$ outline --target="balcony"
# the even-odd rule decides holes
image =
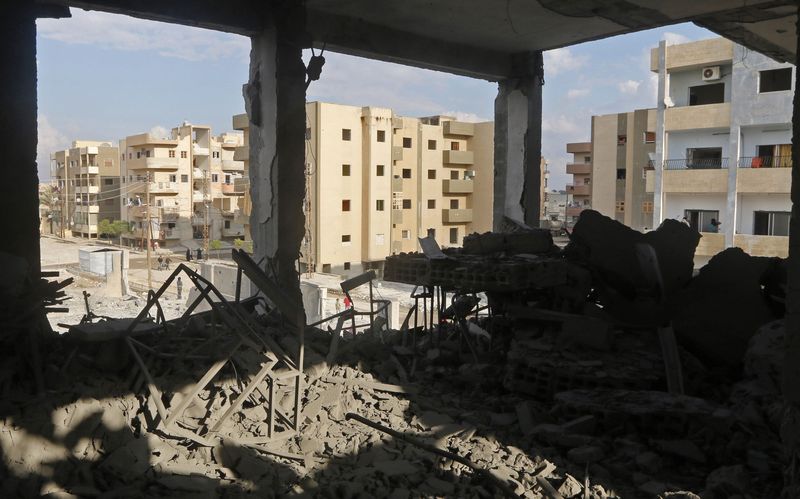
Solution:
[[[664,170],[689,170],[706,169],[724,169],[728,168],[728,158],[711,158],[707,159],[668,159],[664,161]]]
[[[91,165],[89,166],[84,166],[80,167],[78,173],[82,175],[95,175],[99,174],[99,167],[97,166]]]
[[[739,161],[739,168],[752,168],[756,169],[761,168],[792,168],[792,156],[757,156],[755,157],[741,157]]]
[[[247,146],[240,146],[235,149],[233,157],[234,161],[249,161],[249,156],[250,154],[249,149],[249,145]]]
[[[393,209],[392,212],[391,218],[391,222],[394,224],[398,224],[403,223],[403,210],[401,209]]]
[[[128,160],[128,168],[134,170],[148,169],[157,170],[178,170],[178,162],[177,158],[149,157],[142,158]]]
[[[76,207],[76,212],[96,214],[100,212],[99,205],[77,204]]]
[[[591,185],[573,185],[569,184],[565,186],[568,194],[572,194],[574,196],[586,196],[591,195]]]
[[[711,168],[709,169],[690,169],[674,170],[664,169],[662,178],[663,192],[668,193],[726,193],[728,184],[728,170],[720,168]],[[650,182],[649,176],[646,182],[646,190],[654,186],[654,181]]]
[[[473,193],[474,189],[474,180],[468,180],[443,179],[442,181],[444,194],[469,194]]]
[[[403,118],[394,116],[391,118],[392,128],[395,129],[399,129],[403,128]]]
[[[472,165],[474,162],[474,155],[473,151],[463,151],[445,150],[443,153],[443,163],[447,165],[464,166]]]
[[[583,175],[592,173],[592,163],[571,163],[566,165],[566,174],[576,174]]]
[[[148,206],[129,206],[127,209],[129,219],[130,218],[142,218],[146,217]]]
[[[442,209],[442,219],[443,223],[468,223],[472,222],[473,218],[473,209]]]
[[[244,130],[245,128],[249,128],[249,119],[247,114],[237,114],[239,115],[234,115],[232,121],[232,125],[233,129],[238,130]]]
[[[233,171],[240,172],[244,171],[244,161],[230,160],[224,159],[221,161],[222,165],[222,170],[227,171]]]
[[[230,226],[232,227],[222,229],[222,237],[243,237],[245,232],[243,226]]]
[[[570,143],[566,144],[566,153],[591,153],[592,149],[591,142],[583,142],[579,143]]]
[[[194,203],[202,203],[206,201],[206,200],[203,193],[201,192],[193,192],[192,199]],[[210,200],[210,195],[208,198],[209,202]]]
[[[159,211],[160,213],[160,217],[162,221],[176,221],[179,217],[180,213],[180,209],[176,206],[177,207],[161,207]]]
[[[150,182],[150,194],[178,194],[178,182]]]
[[[470,123],[455,121],[443,121],[443,134],[446,135],[469,136],[474,136],[474,124]]]
[[[689,106],[675,107],[666,109],[665,116],[665,129],[669,132],[674,131],[719,128],[729,128],[731,112],[729,101],[723,103]]]
[[[148,133],[138,134],[139,135],[130,136],[126,138],[126,147],[132,147],[146,145],[156,145],[177,146],[179,142],[177,139],[169,139],[159,138]]]
[[[240,191],[236,191],[235,184],[223,184],[225,183],[221,184],[221,190],[223,194],[230,195],[243,195],[244,193]]]
[[[721,233],[708,233],[702,232],[701,235],[702,236],[696,248],[695,253],[696,256],[713,256],[725,249],[725,235]]]
[[[788,258],[789,246],[788,236],[772,236],[760,235],[734,234],[734,246],[741,248],[750,255],[758,256]]]
[[[776,167],[772,167],[746,168],[740,168],[737,173],[737,192],[742,193],[762,193],[766,194],[773,193],[782,193],[789,194],[791,185],[791,177],[792,169],[788,167]]]
[[[81,186],[75,186],[75,193],[90,194],[98,194],[100,191],[100,187],[96,185],[85,185]]]
[[[249,190],[250,184],[250,179],[246,177],[236,178],[233,183],[234,187],[234,191],[237,193],[244,194]]]
[[[192,151],[194,155],[199,156],[209,156],[209,148],[207,147],[203,147],[197,144],[198,143],[193,143],[192,147]]]
[[[392,192],[402,192],[403,190],[403,179],[400,177],[393,177],[392,180]]]
[[[392,158],[390,158],[394,161],[399,161],[403,159],[403,148],[400,146],[392,146]]]

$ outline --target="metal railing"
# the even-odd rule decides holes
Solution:
[[[741,157],[739,161],[739,168],[767,168],[792,167],[792,156],[755,156],[753,157]]]
[[[670,170],[703,169],[720,169],[728,167],[728,158],[710,158],[708,159],[668,159],[664,161],[664,170]]]

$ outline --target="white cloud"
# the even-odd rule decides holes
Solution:
[[[584,66],[588,60],[588,56],[577,56],[572,53],[571,49],[565,47],[544,52],[544,70],[546,79],[548,74],[555,75],[563,71],[576,70]]]
[[[574,134],[581,130],[581,129],[575,121],[565,115],[560,115],[553,118],[547,117],[543,118],[542,123],[542,129],[544,133],[548,132],[558,134]]]
[[[170,132],[167,128],[160,125],[156,125],[149,130],[149,134],[154,137],[159,138],[167,138],[170,136]]]
[[[672,32],[664,32],[661,39],[667,41],[667,45],[674,45],[686,43],[691,41],[691,38],[684,35]]]
[[[44,114],[38,114],[38,133],[37,160],[39,179],[50,179],[50,154],[54,152],[68,148],[70,144],[68,137],[63,133],[52,125]]]
[[[440,113],[445,116],[450,116],[458,121],[476,123],[483,122],[492,121],[492,118],[488,118],[482,117],[474,113],[465,112],[457,111],[445,111]]]
[[[136,19],[130,17],[71,8],[72,17],[67,19],[42,19],[37,22],[37,33],[41,38],[59,41],[68,44],[92,44],[106,48],[127,51],[153,51],[164,57],[177,58],[191,61],[214,60],[231,57],[246,61],[249,57],[250,43],[248,38],[232,34],[179,25]]]
[[[641,81],[636,81],[631,79],[624,81],[617,84],[618,89],[621,93],[630,95],[634,95],[638,93],[639,88],[641,84]]]
[[[576,99],[581,98],[586,96],[590,93],[590,89],[570,89],[567,93],[567,98],[570,99]]]

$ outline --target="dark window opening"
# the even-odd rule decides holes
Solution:
[[[435,209],[436,207],[436,201],[435,199],[431,199],[427,201],[427,208],[430,209]]]
[[[789,236],[789,226],[790,212],[785,212],[756,211],[754,212],[753,235],[783,236]]]
[[[453,244],[457,244],[458,242],[458,229],[456,228],[451,228],[449,232],[450,239],[450,243]]]
[[[644,143],[648,144],[651,143],[655,143],[656,139],[656,135],[655,132],[644,132]]]
[[[627,141],[627,136],[625,135],[618,135],[618,137],[617,142],[618,146],[622,146],[626,145]]]
[[[403,169],[402,172],[402,178],[409,179],[411,178],[411,169]]]
[[[622,168],[618,168],[616,171],[616,179],[619,180],[625,180],[626,178],[626,169]]]
[[[687,149],[687,168],[694,169],[707,169],[722,168],[722,148],[693,148],[691,149]]]
[[[377,133],[377,142],[385,142],[385,131],[381,130],[378,130]]]
[[[436,140],[428,140],[428,150],[436,150],[437,145]]]
[[[695,86],[689,88],[689,106],[723,103],[724,101],[725,83],[717,83],[714,84]]]
[[[429,169],[428,172],[428,179],[436,179],[436,170],[433,169]]]
[[[780,68],[782,69],[767,70],[759,72],[759,93],[791,90],[792,70],[791,68]]]
[[[342,235],[341,238],[342,243],[346,243],[351,242],[351,235]]]
[[[350,262],[344,262],[343,266],[344,270],[350,270],[351,266]]]
[[[451,199],[453,200],[450,200],[450,209],[458,209],[459,207],[459,200],[455,199]]]
[[[699,232],[719,232],[719,211],[715,210],[685,210],[684,215],[689,223],[690,227]]]
[[[376,175],[379,176],[384,176],[384,165],[377,165],[376,168]]]
[[[349,129],[342,129],[342,140],[345,141],[350,141],[351,139],[351,130]]]
[[[342,203],[342,211],[350,211],[350,200],[343,200]]]
[[[403,199],[402,202],[402,208],[405,209],[411,209],[411,200],[409,199]]]
[[[351,166],[348,164],[343,164],[342,167],[342,176],[350,176]]]
[[[412,146],[412,139],[409,137],[404,137],[403,140],[403,148],[411,148]]]

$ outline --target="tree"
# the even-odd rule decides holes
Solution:
[[[43,185],[39,191],[39,204],[43,209],[39,210],[49,219],[50,233],[53,234],[54,217],[60,212],[60,203],[58,187],[54,185]]]
[[[98,236],[103,237],[110,238],[113,234],[113,225],[108,219],[104,219],[99,222],[98,227]]]
[[[234,244],[237,249],[244,249],[245,252],[250,253],[252,254],[253,250],[253,245],[252,241],[247,241],[243,239],[235,239]]]
[[[121,238],[122,234],[129,232],[129,227],[128,223],[120,220],[116,220],[112,222],[107,219],[102,219],[98,225],[98,233],[100,237],[104,236],[110,239],[113,238]],[[121,239],[120,244],[121,246]]]
[[[222,241],[218,240],[213,240],[209,242],[209,248],[212,250],[216,250],[217,252],[217,258],[220,258],[219,253],[219,251],[222,247]]]

